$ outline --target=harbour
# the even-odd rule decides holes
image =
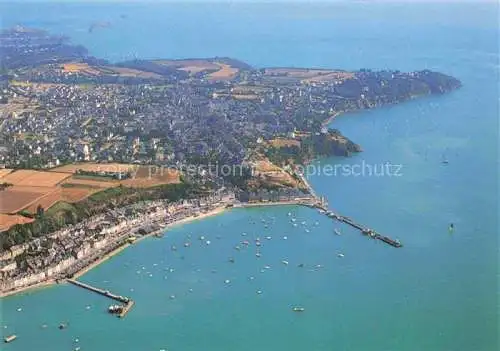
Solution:
[[[108,298],[124,304],[117,312],[117,316],[120,318],[124,318],[134,305],[134,301],[127,297],[115,294],[107,290],[101,289],[85,283],[78,281],[74,279],[67,279],[66,281],[71,284],[76,286],[98,294],[104,296]]]

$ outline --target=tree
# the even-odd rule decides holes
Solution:
[[[36,210],[36,214],[38,218],[39,217],[43,216],[44,212],[44,208],[40,205],[38,205]]]

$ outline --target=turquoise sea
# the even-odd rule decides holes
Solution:
[[[414,70],[427,68],[454,75],[463,81],[464,88],[447,95],[420,99],[396,106],[340,116],[331,124],[363,147],[364,152],[353,157],[317,160],[316,174],[308,175],[316,191],[329,197],[330,207],[403,242],[404,248],[396,249],[371,240],[307,208],[287,207],[229,211],[224,214],[172,228],[163,239],[146,239],[83,276],[82,280],[133,298],[137,304],[124,320],[111,317],[105,311],[110,301],[72,286],[56,286],[0,300],[2,333],[20,337],[13,343],[0,346],[2,350],[91,350],[171,350],[404,351],[496,351],[499,339],[498,270],[498,189],[498,102],[498,5],[491,3],[391,3],[375,4],[360,2],[289,4],[202,3],[94,4],[72,3],[0,3],[1,27],[19,24],[39,27],[67,35],[89,48],[92,54],[115,61],[130,58],[231,56],[257,66],[302,66]],[[368,165],[401,164],[401,176],[328,176],[319,172],[325,164],[364,164]],[[110,21],[113,26],[88,33],[88,26],[95,21]],[[255,257],[257,236],[262,240],[261,257]],[[243,239],[251,241],[249,248],[233,249]],[[450,221],[456,223],[453,235],[447,231]],[[294,305],[307,309],[302,313],[293,313]],[[56,328],[62,321],[69,323],[66,330]],[[185,240],[192,240],[189,248],[182,247]],[[334,235],[333,228],[340,228],[342,235]]]

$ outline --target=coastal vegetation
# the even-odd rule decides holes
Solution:
[[[92,216],[114,208],[122,207],[131,204],[143,201],[166,199],[173,202],[183,199],[193,198],[206,194],[209,189],[205,187],[198,186],[188,183],[173,184],[162,185],[147,189],[139,188],[131,188],[120,186],[103,190],[92,195],[81,201],[74,203],[70,203],[62,201],[57,203],[46,210],[39,210],[33,222],[22,224],[16,224],[6,231],[0,236],[0,249],[6,250],[13,246],[27,242],[30,240],[55,231],[69,224],[75,224]]]
[[[361,147],[343,136],[339,130],[331,129],[320,133],[300,133],[292,139],[280,139],[279,141],[273,140],[267,144],[264,149],[265,154],[273,163],[284,166],[288,164],[306,164],[316,157],[336,155],[341,156],[348,156],[352,153],[356,153],[361,151]]]

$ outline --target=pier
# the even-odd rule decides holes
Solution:
[[[118,315],[119,319],[125,317],[126,315],[134,305],[134,301],[127,297],[111,293],[110,291],[98,288],[82,282],[72,279],[67,279],[67,282],[74,285],[79,287],[101,295],[116,301],[123,303],[124,305],[121,311]]]
[[[311,197],[308,201],[298,203],[299,205],[303,205],[316,208],[322,213],[326,214],[330,218],[337,220],[359,230],[364,235],[376,240],[379,240],[387,244],[396,248],[400,248],[403,246],[399,240],[392,239],[386,236],[384,236],[375,231],[374,230],[357,223],[353,220],[347,216],[343,216],[333,211],[328,210],[328,204],[326,198],[318,196],[303,174],[296,172],[294,173],[300,178],[307,188]]]
[[[332,211],[328,211],[324,208],[320,208],[320,210],[324,211],[328,217],[339,221],[349,225],[361,231],[362,234],[372,238],[372,239],[379,240],[389,245],[397,248],[401,248],[403,246],[398,240],[392,239],[386,236],[384,236],[369,228],[363,226],[355,222],[350,218],[339,214]]]

